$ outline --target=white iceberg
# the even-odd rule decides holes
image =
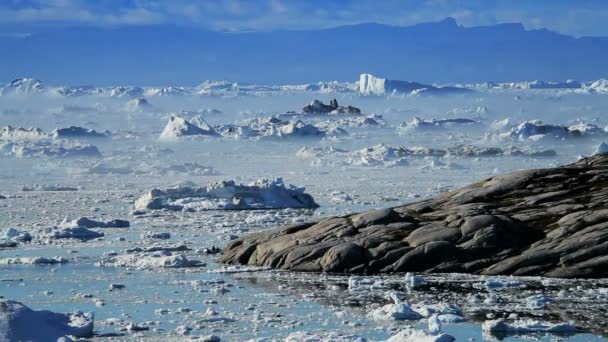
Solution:
[[[162,140],[174,140],[180,137],[189,136],[209,136],[213,137],[218,135],[212,127],[207,124],[201,119],[197,120],[198,125],[176,115],[172,114],[170,117],[168,122],[164,129],[161,133],[159,139]],[[205,124],[205,127],[200,127],[201,123]]]
[[[306,208],[314,208],[318,207],[313,198],[309,194],[305,193],[305,189],[292,186],[286,186],[281,178],[273,180],[260,179],[248,185],[238,185],[233,181],[214,182],[204,187],[180,187],[163,190],[153,189],[135,201],[135,209],[202,210],[228,210],[261,209]]]
[[[92,313],[87,313],[77,312],[64,314],[43,310],[36,311],[31,309],[19,302],[8,300],[0,300],[0,340],[5,341],[55,341],[65,336],[72,336],[80,338],[93,337],[94,318]]]

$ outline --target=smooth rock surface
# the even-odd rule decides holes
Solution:
[[[317,222],[293,225],[244,236],[227,244],[221,259],[224,263],[263,266],[295,271],[375,273],[408,272],[459,272],[492,275],[533,275],[568,278],[580,277],[597,278],[608,276],[608,154],[604,153],[580,160],[574,164],[553,168],[518,171],[493,177],[434,198],[396,207],[337,217],[324,218]]]

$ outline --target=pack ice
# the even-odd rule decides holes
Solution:
[[[314,208],[318,207],[313,198],[305,192],[305,188],[296,187],[292,185],[286,186],[281,177],[273,180],[265,179],[259,179],[249,185],[237,184],[232,180],[211,183],[203,187],[176,187],[163,190],[159,189],[153,189],[135,201],[135,209],[143,210],[148,209],[156,210],[160,209],[175,210],[230,210],[263,209],[304,208]]]

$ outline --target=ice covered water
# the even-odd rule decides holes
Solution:
[[[46,97],[36,94],[25,97],[1,97],[2,122],[17,128],[3,129],[0,183],[0,243],[0,296],[34,309],[68,314],[77,311],[94,313],[94,338],[100,340],[146,338],[152,340],[194,336],[231,341],[264,338],[295,341],[307,339],[398,341],[468,339],[568,338],[581,341],[601,339],[608,293],[606,281],[490,278],[460,275],[397,275],[381,277],[290,273],[261,268],[227,266],[216,263],[218,248],[239,236],[281,225],[305,222],[323,216],[383,207],[423,199],[504,171],[561,165],[601,150],[607,122],[601,116],[608,108],[603,96],[550,90],[479,90],[448,97],[405,96],[365,97],[354,92],[322,94],[308,91],[279,91],[271,96],[202,97],[198,96],[173,97],[148,94],[145,102],[104,95]],[[315,99],[359,107],[363,113],[299,114],[300,108]],[[190,119],[180,127],[165,127],[172,113],[210,107],[219,109],[201,114],[204,121]],[[328,123],[348,134],[316,136],[293,134],[295,127],[315,127],[326,132]],[[91,144],[100,154],[54,153],[66,144]],[[352,124],[349,118],[372,116],[383,124]],[[202,139],[184,138],[174,132],[204,132]],[[222,134],[230,124],[250,135]],[[58,127],[84,126],[59,134],[45,134]],[[16,116],[10,114],[15,107],[29,114]],[[171,133],[172,139],[158,139],[163,131]],[[282,128],[298,120],[288,133]],[[528,122],[537,118],[552,125]],[[92,128],[105,137],[91,136]],[[148,205],[160,197],[160,206]],[[159,189],[154,197],[140,199]],[[551,99],[560,96],[559,106]],[[524,104],[517,97],[526,96]]]

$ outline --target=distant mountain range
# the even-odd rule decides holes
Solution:
[[[432,83],[477,83],[487,81],[505,82],[535,79],[562,81],[567,79],[588,80],[608,77],[608,37],[588,37],[576,38],[545,30],[525,30],[521,24],[502,24],[490,26],[464,28],[449,18],[439,22],[400,27],[375,24],[363,24],[319,30],[229,33],[203,30],[196,28],[160,25],[150,26],[128,26],[112,28],[78,28],[60,29],[19,38],[0,36],[0,43],[3,48],[0,79],[5,80],[26,76],[42,79],[52,84],[139,85],[195,85],[203,79],[224,79],[265,84],[293,84],[323,80],[356,81],[356,75],[367,72],[394,79]]]

